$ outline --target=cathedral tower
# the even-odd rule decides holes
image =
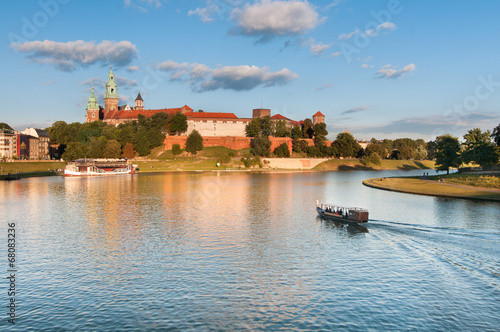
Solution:
[[[112,111],[116,111],[118,108],[118,100],[117,87],[116,83],[114,79],[114,74],[111,67],[109,74],[108,75],[108,80],[106,83],[106,90],[104,98],[105,106],[104,104],[105,109],[104,118],[108,117],[108,113]]]
[[[92,88],[90,98],[89,96],[88,103],[86,108],[87,112],[86,117],[86,122],[93,122],[99,120],[99,116],[100,108],[97,102],[94,91],[93,85],[92,83]]]

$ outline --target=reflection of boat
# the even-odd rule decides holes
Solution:
[[[320,216],[324,218],[341,221],[346,221],[359,223],[368,221],[368,210],[360,208],[354,207],[346,207],[338,206],[330,204],[321,204],[317,200],[317,211]]]
[[[91,176],[110,175],[133,174],[136,172],[136,165],[132,165],[128,160],[124,159],[80,159],[69,162],[67,165],[64,172],[66,176]]]
[[[369,230],[364,226],[359,223],[356,222],[346,221],[347,219],[340,220],[324,218],[320,216],[317,216],[317,220],[323,222],[331,228],[336,227],[334,228],[346,230],[348,233],[352,234],[365,233],[369,233]]]

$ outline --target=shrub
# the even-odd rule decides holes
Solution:
[[[290,152],[287,144],[285,143],[283,143],[277,147],[274,151],[274,153],[276,156],[281,158],[286,157],[290,157]]]
[[[172,151],[173,155],[178,155],[182,153],[182,152],[181,148],[179,144],[174,144],[172,147]]]

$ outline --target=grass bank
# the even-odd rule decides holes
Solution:
[[[1,176],[10,173],[34,173],[34,172],[38,173],[40,172],[45,173],[49,172],[49,173],[53,170],[60,169],[64,170],[65,166],[65,162],[52,161],[48,162],[0,162],[1,172]]]
[[[420,169],[425,170],[430,169],[434,169],[435,165],[435,162],[426,160],[419,161],[407,160],[382,160],[380,165],[369,164],[366,166],[361,163],[359,159],[333,159],[317,165],[314,169],[319,170],[330,170],[334,171],[341,170],[413,170]]]
[[[445,182],[438,182],[438,177],[429,177],[423,178],[411,177],[389,178],[374,178],[363,181],[363,185],[379,189],[415,194],[450,197],[500,201],[500,189],[497,187],[480,187],[480,185],[491,180],[478,179],[478,176],[461,175],[461,180],[459,174],[444,176],[439,176],[440,179],[445,179]],[[475,183],[475,186],[467,185],[463,183]],[[454,183],[451,179],[456,179]]]

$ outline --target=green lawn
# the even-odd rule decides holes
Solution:
[[[408,170],[423,169],[421,170],[433,169],[435,165],[434,161],[422,160],[424,161],[402,160],[382,160],[380,165],[369,164],[368,167],[362,164],[359,159],[331,159],[316,166],[315,169],[322,170],[380,170],[393,169]]]
[[[408,193],[428,195],[452,197],[468,198],[500,201],[500,190],[496,191],[488,190],[489,188],[482,188],[478,186],[455,186],[456,183],[450,183],[449,178],[445,177],[445,183],[440,182],[433,180],[434,177],[425,178],[408,177],[404,178],[374,178],[363,181],[363,184],[375,188]],[[471,176],[468,183],[472,183],[475,176]],[[475,184],[481,184],[478,180]]]
[[[65,162],[59,162],[55,161],[53,162],[0,162],[1,169],[0,174],[14,173],[19,172],[19,173],[40,172],[46,172],[50,169],[51,170],[55,170],[59,168],[64,170],[65,166]]]

